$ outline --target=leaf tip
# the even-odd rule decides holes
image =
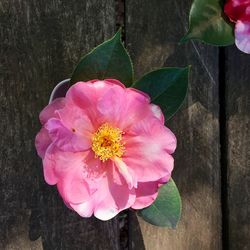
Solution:
[[[115,38],[121,40],[122,27],[119,27],[113,38]]]

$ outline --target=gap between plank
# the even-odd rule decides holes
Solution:
[[[227,157],[228,150],[227,145],[227,123],[226,106],[227,102],[226,97],[227,90],[226,89],[226,59],[225,48],[219,48],[219,115],[220,137],[220,154],[221,176],[221,201],[222,223],[222,249],[229,249],[229,242],[228,238],[229,234],[228,229],[229,224],[228,223],[228,193],[227,186],[228,182],[227,177],[228,174]]]
[[[129,211],[127,210],[125,210],[118,215],[119,222],[120,238],[120,249],[122,250],[126,250],[130,249],[129,244]],[[119,30],[117,29],[122,28],[122,32],[121,37],[122,40],[125,44],[125,0],[115,0],[115,12],[116,30]]]
[[[119,30],[117,29],[122,28],[122,41],[125,42],[125,0],[115,0],[116,9],[115,7],[116,15],[115,14],[116,22],[116,30]]]

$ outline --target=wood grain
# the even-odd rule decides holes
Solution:
[[[133,0],[127,0],[126,5],[126,20],[125,24],[126,32],[126,42],[135,64],[135,70],[137,77],[152,69],[163,66],[184,66],[188,64],[192,64],[192,71],[189,89],[189,93],[184,106],[174,118],[170,121],[168,126],[173,130],[178,139],[178,146],[175,156],[175,166],[174,177],[182,195],[183,205],[183,214],[181,220],[176,230],[172,230],[154,227],[139,219],[146,249],[151,250],[165,249],[172,250],[182,250],[205,249],[217,250],[221,249],[221,217],[220,194],[220,162],[219,139],[219,125],[218,116],[219,110],[218,79],[218,49],[213,47],[194,42],[184,45],[178,45],[178,42],[187,29],[188,13],[192,1]],[[131,233],[131,240],[135,249],[139,249],[136,245],[136,234]]]
[[[1,119],[0,128],[0,167],[1,171],[0,180],[1,187],[0,220],[0,249],[78,249],[119,249],[119,225],[117,219],[105,223],[94,219],[82,219],[64,206],[54,187],[47,186],[43,181],[41,161],[36,154],[34,148],[34,138],[39,129],[38,115],[42,108],[47,104],[50,92],[59,81],[69,77],[74,66],[83,54],[89,51],[94,46],[113,35],[115,28],[115,7],[114,0],[106,0],[102,1],[94,0],[78,1],[56,0],[51,1],[43,0],[24,0],[20,1],[10,0],[0,0],[0,104],[0,115]],[[31,243],[29,237],[34,240],[39,240]]]
[[[250,249],[250,242],[249,238],[250,234],[250,145],[250,71],[250,60],[249,55],[244,54],[234,47],[226,48],[226,73],[225,77],[226,89],[226,122],[227,127],[226,132],[227,144],[228,190],[228,231],[229,235],[228,240],[229,249],[236,250],[240,249],[245,250]]]

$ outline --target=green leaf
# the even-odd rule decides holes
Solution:
[[[179,192],[172,178],[170,181],[166,184],[161,187],[157,198],[154,203],[150,206],[139,211],[138,213],[143,219],[151,224],[158,226],[166,227],[175,228],[177,224],[180,219],[181,213],[181,200]]]
[[[151,98],[152,102],[160,107],[164,114],[166,120],[170,118],[181,106],[185,98],[187,92],[188,82],[189,67],[184,68],[163,68],[149,73],[142,77],[141,79],[134,83],[133,87],[138,89],[148,94]]]
[[[234,28],[232,24],[228,20],[224,13],[223,6],[223,0],[194,0],[190,11],[189,20],[189,30],[187,34],[182,38],[181,43],[191,39],[196,39],[201,40],[209,44],[215,45],[222,46],[233,44],[235,40],[234,35]]]
[[[76,67],[72,75],[71,80],[71,85],[79,81],[86,81],[94,79],[104,79],[111,78],[119,80],[128,87],[132,84],[133,80],[133,68],[131,60],[121,41],[121,31],[119,30],[114,37],[101,44],[95,48],[88,54],[84,56]]]

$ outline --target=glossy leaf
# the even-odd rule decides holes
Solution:
[[[163,68],[149,73],[142,77],[141,79],[134,83],[133,87],[138,89],[146,93],[151,97],[151,101],[161,107],[161,109],[163,112],[166,120],[170,118],[181,106],[185,98],[187,92],[188,82],[189,67],[185,68]]]
[[[227,18],[224,13],[223,6],[223,1],[219,0],[194,0],[190,11],[189,20],[189,30],[187,34],[182,38],[181,43],[191,39],[196,39],[201,40],[209,44],[223,46],[233,44],[235,40],[234,35],[234,28]]]
[[[133,80],[133,68],[131,60],[121,41],[121,33],[119,30],[112,39],[108,40],[95,48],[91,52],[81,59],[79,63],[76,67],[72,75],[71,80],[71,85],[79,81],[86,81],[96,79],[103,79],[112,78],[120,80],[124,84],[128,87],[132,84]]]
[[[158,226],[166,227],[175,228],[180,218],[181,214],[181,200],[179,192],[173,180],[171,178],[170,181],[166,184],[161,187],[157,198],[154,203],[150,206],[139,211],[138,213],[143,219],[151,224]]]

